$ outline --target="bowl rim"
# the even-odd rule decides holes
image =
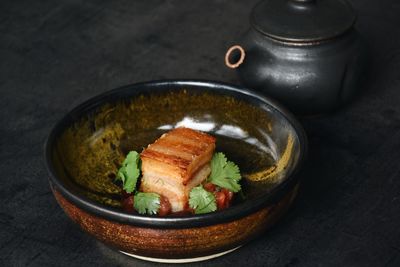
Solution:
[[[275,100],[257,93],[247,88],[227,83],[207,80],[179,79],[181,80],[161,80],[141,82],[119,87],[105,92],[90,98],[75,107],[66,113],[52,128],[44,144],[44,155],[48,177],[51,188],[61,193],[66,199],[79,208],[97,216],[124,224],[128,224],[140,227],[163,228],[179,228],[177,229],[198,227],[230,222],[239,219],[277,202],[296,185],[299,179],[298,173],[305,160],[307,155],[308,143],[304,129],[291,112],[290,112]],[[82,195],[76,194],[70,191],[64,183],[58,178],[51,159],[53,145],[55,144],[56,138],[65,128],[86,112],[88,112],[101,105],[112,100],[112,96],[119,100],[124,95],[134,96],[136,94],[131,92],[140,89],[138,95],[144,92],[144,88],[161,88],[161,91],[167,91],[176,88],[184,89],[185,86],[191,86],[196,88],[203,87],[209,91],[224,92],[228,92],[231,94],[244,95],[259,103],[265,104],[269,107],[273,109],[289,122],[297,136],[299,143],[299,155],[297,163],[287,178],[277,186],[273,188],[269,194],[253,199],[251,205],[245,202],[221,211],[184,217],[159,217],[128,213],[121,210],[98,203]]]

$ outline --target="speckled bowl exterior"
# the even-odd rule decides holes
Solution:
[[[296,194],[300,180],[297,174],[306,154],[306,139],[303,129],[292,115],[273,101],[246,89],[226,84],[206,81],[158,81],[131,85],[113,90],[88,100],[71,111],[59,121],[50,134],[46,144],[46,158],[50,184],[56,199],[68,216],[84,230],[101,241],[123,252],[139,256],[163,259],[176,259],[195,258],[218,254],[235,248],[258,236],[274,223],[287,210]],[[189,127],[209,133],[217,137],[217,151],[223,152],[240,167],[242,176],[242,192],[236,195],[231,207],[224,210],[200,215],[159,217],[126,212],[121,209],[121,187],[114,182],[117,170],[129,150],[140,151],[166,131],[181,126]]]
[[[241,218],[228,222],[199,227],[191,228],[166,229],[143,227],[139,227],[129,224],[120,223],[91,214],[78,207],[63,197],[60,193],[53,189],[53,192],[59,204],[70,218],[79,225],[82,229],[108,245],[121,251],[132,254],[155,258],[168,259],[176,259],[195,258],[227,251],[242,245],[255,238],[267,229],[283,215],[293,200],[297,191],[297,186],[295,189],[287,194],[283,199],[274,205],[270,205]]]

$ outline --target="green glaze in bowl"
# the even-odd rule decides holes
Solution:
[[[306,146],[304,132],[292,115],[275,103],[248,90],[220,83],[200,81],[162,81],[131,85],[108,92],[87,101],[70,112],[56,125],[49,137],[46,147],[46,156],[50,177],[50,183],[57,200],[69,216],[85,230],[105,242],[127,253],[152,258],[180,259],[216,255],[243,244],[265,230],[289,205],[293,198],[298,180],[296,173],[304,157]],[[241,170],[243,192],[237,195],[233,204],[229,209],[203,215],[158,217],[127,213],[120,208],[121,188],[113,182],[118,169],[129,150],[140,151],[167,131],[180,125],[210,133],[218,138],[216,151],[224,152],[228,158],[238,164]],[[233,236],[239,230],[246,233],[234,238],[222,234],[221,228]],[[212,242],[206,239],[215,239],[219,232],[222,236]],[[156,245],[160,239],[164,240],[163,246]]]

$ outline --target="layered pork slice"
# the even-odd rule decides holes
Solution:
[[[141,153],[142,167],[142,172],[141,191],[146,192],[153,192],[165,196],[170,201],[173,213],[187,209],[190,190],[204,181],[211,172],[210,163],[215,147],[215,138],[207,134],[187,128],[177,128],[163,135],[152,144],[151,144]]]

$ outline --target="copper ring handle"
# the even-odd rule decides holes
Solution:
[[[238,67],[243,63],[245,56],[245,52],[243,48],[239,45],[235,45],[231,47],[230,47],[226,53],[225,56],[225,62],[226,66],[233,69]],[[230,56],[233,51],[236,51],[234,50],[239,50],[240,52],[240,57],[238,61],[237,62],[232,64],[229,59]]]

